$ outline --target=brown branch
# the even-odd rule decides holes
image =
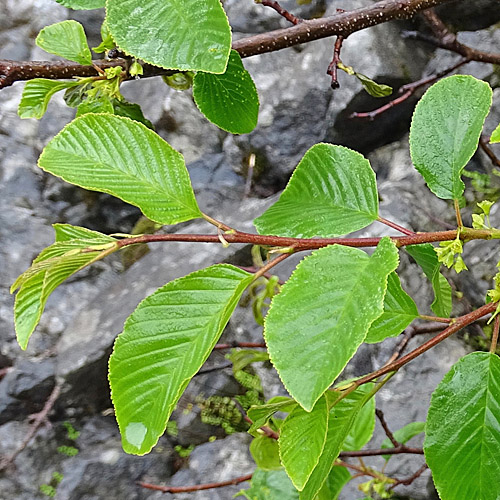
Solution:
[[[381,217],[377,217],[377,221],[390,227],[406,235],[412,235],[416,234],[416,233],[397,224],[392,221],[385,219]]]
[[[428,469],[428,466],[429,465],[425,464],[417,470],[414,474],[407,478],[403,479],[398,479],[394,484],[389,487],[389,490],[391,490],[398,486],[402,485],[407,486],[411,484],[419,477]]]
[[[9,456],[3,458],[0,462],[0,471],[3,470],[13,463],[17,456],[23,451],[34,436],[40,427],[46,420],[50,411],[51,411],[60,393],[62,386],[60,382],[57,381],[51,393],[45,403],[41,411],[33,416],[34,417],[33,422],[30,428],[20,446]]]
[[[349,34],[396,19],[409,19],[426,9],[452,1],[453,0],[383,0],[372,5],[351,11],[338,13],[330,17],[303,21],[295,26],[249,37],[238,40],[233,43],[232,48],[238,51],[242,57],[246,57],[279,50],[326,37],[339,36],[347,37]],[[70,62],[49,62],[29,61],[19,62],[2,60],[0,64],[0,89],[12,85],[15,81],[28,80],[35,78],[64,79],[76,76],[95,76],[99,73],[91,66],[83,66]],[[144,72],[143,77],[176,73],[173,71],[145,64],[143,68]],[[99,60],[94,63],[101,68],[120,65],[127,68],[128,60],[121,58],[110,61]]]
[[[496,351],[498,340],[500,324],[500,316],[496,316],[495,318],[493,331],[491,343],[489,351],[494,354]]]
[[[257,0],[257,3],[267,6],[273,9],[280,15],[292,24],[296,25],[303,21],[303,20],[294,15],[282,7],[277,1],[271,0]]]
[[[498,304],[493,301],[475,310],[470,313],[455,319],[453,323],[448,327],[428,341],[418,347],[405,356],[396,361],[386,365],[379,369],[356,380],[344,393],[355,391],[361,385],[371,381],[381,376],[391,372],[396,371],[409,362],[446,339],[453,334],[495,310]]]
[[[345,467],[345,468],[353,470],[358,473],[354,477],[364,476],[368,476],[381,480],[381,475],[374,471],[367,468],[357,466],[353,464],[348,463],[341,460],[337,460],[334,464],[334,466]]]
[[[183,493],[199,491],[211,489],[219,488],[227,486],[240,484],[240,483],[251,480],[253,473],[235,478],[231,480],[219,482],[208,483],[199,485],[187,486],[183,487],[165,486],[157,485],[139,481],[136,483],[143,488],[159,491],[166,493]]]
[[[372,247],[377,246],[382,237],[358,238],[295,238],[253,234],[239,231],[222,235],[227,243],[238,243],[283,248],[289,248],[291,252],[296,251],[312,250],[335,244],[360,248]],[[167,242],[221,243],[219,235],[205,234],[188,234],[171,233],[167,234],[147,234],[139,236],[121,239],[117,243],[118,248],[140,243]],[[435,232],[417,233],[407,236],[396,236],[390,237],[398,248],[409,245],[455,240],[457,236],[457,230]],[[462,240],[491,239],[498,235],[498,230],[490,230],[463,228],[459,235]],[[260,269],[256,274],[268,272],[268,267]],[[279,259],[287,258],[280,255]]]
[[[399,447],[400,443],[396,440],[392,432],[391,432],[385,419],[383,411],[379,409],[376,409],[375,412],[376,415],[379,420],[382,427],[383,428],[386,435],[389,439],[394,447],[395,448]]]
[[[479,145],[484,152],[489,158],[494,166],[500,168],[500,160],[495,154],[492,150],[489,145],[489,140],[483,135],[481,135],[479,143]]]
[[[364,457],[385,455],[408,454],[422,454],[424,453],[422,448],[418,448],[408,447],[404,445],[400,445],[393,448],[382,449],[364,450],[357,451],[341,452],[338,456],[344,458],[353,457]]]

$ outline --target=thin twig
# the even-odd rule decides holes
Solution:
[[[234,342],[232,343],[218,344],[217,343],[213,350],[221,350],[235,348],[266,348],[266,344],[264,343],[242,342]]]
[[[48,415],[52,409],[61,391],[62,383],[57,381],[51,393],[47,399],[41,411],[33,416],[33,422],[24,439],[20,445],[10,456],[3,458],[0,462],[0,470],[3,470],[13,463],[16,458],[26,447],[43,423],[46,422]]]
[[[359,467],[353,464],[348,463],[341,460],[337,460],[334,464],[334,466],[339,466],[347,468],[355,471],[359,473],[355,476],[368,476],[372,477],[376,479],[381,479],[381,475],[375,471],[368,469],[370,468]]]
[[[489,140],[483,135],[481,135],[479,143],[479,145],[484,152],[489,158],[494,166],[500,168],[500,160],[495,154],[489,145]]]
[[[390,227],[406,235],[412,235],[416,234],[415,232],[405,228],[393,222],[381,217],[377,217],[377,221]]]
[[[263,5],[274,9],[277,13],[283,17],[292,24],[296,25],[303,21],[303,20],[294,15],[282,7],[277,1],[271,0],[257,0],[257,3],[261,3]]]
[[[345,37],[338,35],[334,47],[333,58],[327,69],[327,74],[331,76],[331,88],[335,90],[339,88],[340,86],[337,73],[338,71],[338,64],[340,61],[340,54],[344,38]]]
[[[163,492],[168,493],[183,493],[199,491],[211,489],[219,488],[227,486],[240,484],[240,483],[251,480],[253,474],[251,473],[246,475],[235,478],[231,480],[226,481],[209,483],[198,485],[180,487],[168,486],[163,486],[139,481],[135,483],[144,488]]]
[[[495,353],[496,351],[499,333],[500,323],[500,316],[496,316],[495,318],[493,331],[492,336],[492,338],[490,348],[490,353]]]
[[[385,455],[408,454],[422,454],[424,453],[422,448],[418,448],[408,447],[404,445],[400,445],[394,448],[380,449],[366,450],[342,452],[338,456],[343,458],[354,457],[361,457],[376,456]]]
[[[461,228],[463,227],[462,217],[461,217],[459,200],[458,199],[454,199],[454,206],[457,223],[458,227]]]
[[[402,485],[407,486],[411,484],[419,477],[428,469],[428,466],[429,465],[425,464],[417,470],[414,474],[407,478],[403,479],[398,479],[394,484],[389,487],[389,490],[391,490],[398,486]]]
[[[206,374],[211,373],[222,370],[232,367],[233,363],[229,362],[215,367],[201,369],[193,376],[197,376]]]
[[[398,442],[395,438],[392,432],[391,432],[385,419],[383,411],[377,408],[375,411],[376,415],[379,420],[382,427],[383,428],[386,435],[389,439],[395,448],[399,447],[401,443]]]

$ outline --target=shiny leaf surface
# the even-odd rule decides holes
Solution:
[[[345,147],[328,144],[315,144],[304,156],[295,170],[287,186],[276,203],[253,222],[259,233],[293,237],[336,237],[366,227],[378,217],[378,198],[375,175],[368,161],[360,154]]]
[[[314,252],[300,263],[288,281],[282,286],[281,293],[274,297],[265,322],[265,337],[271,360],[289,393],[305,410],[310,411],[323,392],[332,384],[364,340],[371,323],[383,313],[383,300],[387,285],[387,276],[398,266],[398,251],[389,238],[383,238],[371,257],[359,249],[337,245],[326,247]],[[321,294],[318,294],[318,284],[321,284]]]
[[[462,170],[476,151],[484,122],[492,102],[492,90],[487,83],[466,75],[455,75],[441,80],[429,88],[417,105],[414,113],[410,130],[410,150],[413,163],[424,178],[431,191],[439,197],[445,199],[457,199],[461,197],[465,186],[461,179]]]
[[[149,452],[165,430],[167,422],[177,402],[190,380],[205,362],[225,327],[244,290],[253,278],[251,274],[229,265],[215,265],[168,283],[141,302],[125,323],[124,330],[117,338],[109,364],[109,377],[113,402],[122,437],[123,448],[126,452],[141,455]]]
[[[71,183],[91,190],[104,192],[115,196],[140,208],[147,217],[156,222],[163,224],[173,224],[200,217],[201,213],[195,200],[188,173],[182,155],[176,151],[158,135],[140,123],[118,116],[102,114],[87,114],[78,118],[65,127],[45,148],[39,160],[39,167]]]

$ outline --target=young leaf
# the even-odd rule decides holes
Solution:
[[[492,133],[490,139],[490,143],[499,143],[500,141],[500,123]]]
[[[232,49],[225,73],[221,75],[199,72],[195,75],[193,83],[193,97],[197,106],[207,119],[222,129],[233,134],[243,134],[251,132],[257,124],[259,105],[257,90],[250,74],[245,70],[239,53]]]
[[[298,405],[285,420],[280,430],[279,449],[281,460],[288,475],[297,489],[302,490],[314,469],[317,465],[325,444],[328,425],[328,408],[326,398],[322,397],[317,402],[311,412],[307,412]]]
[[[333,237],[343,235],[367,226],[378,218],[378,197],[375,174],[368,161],[360,154],[345,147],[328,144],[317,144],[307,151],[295,170],[287,186],[276,203],[253,222],[259,233],[293,237]]]
[[[87,43],[85,32],[83,26],[75,20],[67,20],[46,27],[41,30],[36,39],[36,44],[45,51],[54,54],[83,65],[92,65],[92,60],[91,53]]]
[[[66,7],[76,10],[89,10],[101,8],[105,6],[105,0],[55,0],[60,4]]]
[[[425,431],[425,422],[411,422],[402,428],[397,430],[393,434],[394,438],[400,443],[404,444],[414,437],[421,433]],[[394,447],[392,443],[389,438],[385,438],[381,445],[381,448],[392,448]],[[394,455],[383,455],[383,458],[387,461]]]
[[[85,114],[90,113],[105,113],[114,114],[114,110],[113,106],[108,98],[105,98],[96,100],[89,99],[85,99],[82,103],[78,105],[77,110],[76,116],[77,118]]]
[[[351,428],[342,445],[342,451],[355,451],[360,450],[371,440],[375,427],[375,398],[372,398],[366,402],[354,420]]]
[[[461,197],[465,186],[461,179],[461,172],[476,150],[485,119],[492,102],[492,90],[487,83],[466,75],[454,75],[438,82],[430,87],[416,106],[410,130],[410,150],[413,163],[424,178],[431,191],[437,196],[444,199],[457,199]]]
[[[310,477],[304,488],[300,494],[300,500],[313,500],[322,487],[330,473],[335,460],[338,456],[342,448],[344,441],[348,435],[359,413],[370,398],[373,388],[373,384],[369,383],[362,386],[352,393],[347,396],[334,406],[330,411],[328,422],[328,428],[326,440],[323,452],[316,467]],[[337,397],[337,393],[329,394],[327,391],[327,398]]]
[[[299,494],[288,477],[283,468],[277,470],[267,471],[257,468],[254,472],[251,481],[251,485],[249,489],[240,491],[235,497],[242,496],[249,500],[299,500]]]
[[[277,441],[265,435],[260,435],[254,438],[250,446],[250,452],[256,464],[260,469],[267,470],[273,470],[282,468],[280,461],[279,452],[279,446]]]
[[[429,243],[420,245],[413,245],[405,247],[407,251],[415,260],[431,283],[435,297],[431,307],[432,311],[438,316],[443,317],[449,317],[452,309],[452,294],[451,287],[445,277],[439,272],[440,268],[440,264],[436,253],[432,245]]]
[[[190,380],[205,362],[225,327],[244,290],[254,276],[230,265],[215,265],[171,282],[159,289],[143,301],[126,321],[123,332],[117,338],[109,363],[109,376],[112,397],[121,434],[123,447],[126,452],[141,455],[149,452],[165,430],[167,422],[177,402]]]
[[[275,397],[266,404],[258,406],[253,406],[248,410],[247,414],[253,423],[248,431],[251,434],[261,427],[265,425],[271,416],[278,411],[291,412],[297,404],[296,402],[289,398],[283,398],[279,401],[274,401]]]
[[[219,0],[151,0],[144,2],[139,6],[135,0],[107,0],[107,23],[114,40],[121,49],[128,54],[152,64],[169,69],[202,71],[221,74],[225,71],[231,48],[231,33],[228,20]]]
[[[390,86],[384,84],[380,84],[376,82],[364,75],[359,73],[354,73],[355,77],[360,81],[367,93],[374,97],[384,97],[392,94],[393,90]]]
[[[80,85],[75,81],[62,81],[46,79],[37,79],[26,82],[22,95],[18,110],[19,117],[23,119],[28,118],[35,118],[39,119],[43,116],[47,109],[48,104],[51,98],[56,92]]]
[[[498,456],[500,445],[500,358],[494,353],[474,352],[464,357],[453,366],[433,393],[427,419],[424,449],[426,460],[432,472],[435,485],[442,500],[468,500],[472,499],[493,500],[500,498],[500,462]]]
[[[307,411],[311,411],[315,403],[341,372],[363,341],[371,324],[383,311],[383,301],[387,284],[387,276],[398,266],[398,253],[393,241],[384,237],[371,257],[359,249],[337,245],[328,246],[314,252],[300,263],[290,278],[282,287],[281,293],[274,297],[265,322],[265,337],[271,360],[289,393]]]
[[[365,340],[366,343],[375,343],[383,341],[386,338],[397,336],[419,315],[416,305],[412,298],[402,289],[399,276],[394,272],[389,275],[387,289],[384,299],[384,311],[381,316],[374,321],[370,327]]]
[[[11,288],[11,293],[19,288],[15,301],[14,314],[17,340],[22,349],[26,349],[29,339],[40,319],[49,296],[59,284],[84,267],[102,258],[117,249],[115,239],[100,233],[67,225],[55,225],[56,242],[42,251],[29,269],[19,276]]]
[[[317,497],[318,500],[337,500],[339,495],[343,488],[352,478],[352,477],[347,468],[340,466],[334,466],[331,470]]]
[[[102,114],[87,114],[78,118],[65,127],[44,149],[38,163],[41,168],[69,182],[87,189],[111,194],[139,207],[148,218],[162,224],[172,224],[200,217],[201,213],[196,202],[183,157],[159,136],[140,123],[121,117]]]

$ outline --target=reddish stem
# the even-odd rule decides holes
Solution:
[[[217,343],[213,350],[221,350],[235,348],[266,348],[266,344],[264,343],[241,342],[240,342],[233,342],[235,343],[218,344]]]
[[[416,234],[416,233],[397,224],[384,218],[378,216],[377,221],[390,227],[406,235],[412,235]]]
[[[267,6],[273,9],[280,15],[286,19],[286,20],[295,25],[296,25],[303,21],[282,7],[277,1],[271,0],[260,0],[259,4],[260,3],[265,6]]]

